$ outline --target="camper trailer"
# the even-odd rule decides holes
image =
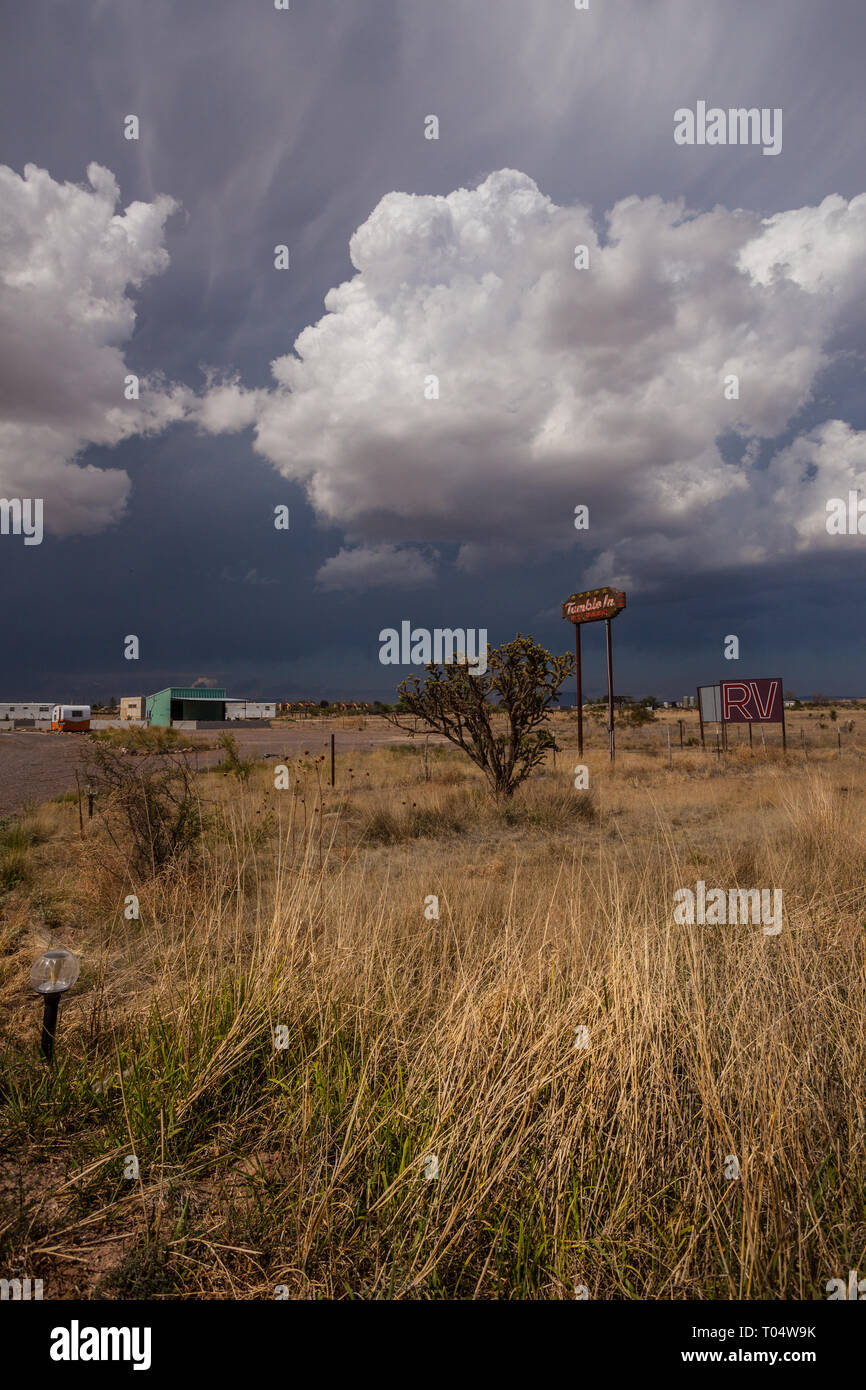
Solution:
[[[53,707],[51,725],[52,731],[73,732],[90,730],[91,709],[89,705],[57,705]]]

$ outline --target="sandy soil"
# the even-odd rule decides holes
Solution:
[[[36,731],[18,731],[13,733],[0,733],[0,815],[7,815],[75,788],[75,773],[90,746],[87,736]],[[233,729],[242,756],[286,755],[293,758],[307,752],[314,756],[328,752],[330,728],[312,723],[306,727],[299,726],[282,729]],[[371,723],[362,731],[334,727],[336,755],[378,747],[392,743],[412,742],[411,737],[379,723]],[[218,731],[200,731],[186,736],[190,744],[202,746],[193,759],[199,767],[217,764],[224,758],[221,749],[207,746],[216,743]],[[418,736],[419,756],[424,736]]]

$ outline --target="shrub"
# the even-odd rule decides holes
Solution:
[[[202,831],[200,805],[194,789],[194,775],[185,755],[131,763],[127,753],[97,741],[85,765],[87,774],[99,798],[100,815],[111,841],[119,851],[118,825],[123,823],[132,842],[128,857],[134,870],[139,873],[156,872],[162,865],[187,851]]]
[[[222,765],[222,770],[229,774],[237,776],[238,780],[245,783],[248,779],[255,765],[255,759],[242,759],[239,755],[235,736],[227,731],[220,735],[218,742],[225,755]]]
[[[630,707],[626,716],[626,722],[633,727],[640,727],[655,721],[655,715],[652,707],[642,703]]]
[[[20,883],[29,882],[30,874],[26,848],[20,847],[6,848],[0,854],[0,892],[6,892]]]
[[[127,729],[114,728],[92,733],[90,739],[130,753],[146,752],[156,753],[177,751],[183,743],[180,732],[172,727],[152,726],[134,726]]]

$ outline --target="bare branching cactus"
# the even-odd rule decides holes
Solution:
[[[419,677],[410,677],[399,685],[400,711],[387,717],[394,726],[411,732],[412,726],[401,722],[401,713],[416,718],[460,747],[484,774],[496,798],[509,798],[553,746],[552,735],[542,727],[552,706],[557,702],[560,686],[574,668],[573,655],[555,656],[519,632],[514,640],[488,652],[486,672],[477,676],[466,662],[428,664],[423,685]]]

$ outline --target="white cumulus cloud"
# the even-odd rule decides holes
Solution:
[[[169,259],[163,244],[165,222],[177,205],[169,196],[159,196],[150,204],[135,202],[119,213],[119,188],[112,173],[94,162],[87,169],[89,187],[54,181],[47,172],[29,163],[21,176],[6,166],[0,168],[0,496],[42,497],[46,530],[58,534],[96,532],[122,516],[131,487],[125,471],[80,464],[79,456],[88,445],[113,445],[130,436],[156,431],[185,416],[191,393],[181,387],[168,387],[156,376],[141,381],[139,400],[125,400],[123,347],[135,327],[135,309],[128,292],[165,269]]]
[[[586,207],[555,205],[526,174],[506,169],[446,196],[386,195],[350,241],[355,276],[327,293],[324,317],[297,336],[293,351],[272,363],[275,386],[268,392],[245,392],[237,381],[209,408],[227,430],[255,421],[255,447],[286,477],[301,481],[320,520],[343,527],[361,547],[332,557],[319,576],[331,587],[400,545],[455,543],[462,569],[575,546],[572,516],[577,502],[590,507],[590,528],[579,541],[587,580],[646,582],[672,567],[768,561],[823,542],[802,513],[778,506],[780,464],[770,473],[759,465],[760,442],[777,439],[809,402],[819,373],[832,361],[833,341],[857,309],[866,273],[866,195],[847,202],[840,197],[764,220],[754,213],[721,207],[699,214],[657,197],[623,199],[597,227]],[[734,434],[743,440],[737,458],[718,443]],[[575,247],[588,247],[589,268],[575,269]],[[726,399],[726,382],[738,378],[739,397]]]

